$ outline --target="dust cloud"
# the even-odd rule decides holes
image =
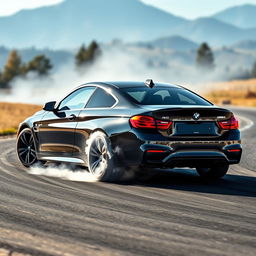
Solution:
[[[150,77],[156,81],[182,85],[199,93],[205,92],[206,86],[198,85],[207,82],[225,79],[225,71],[219,68],[209,73],[198,70],[192,60],[188,61],[177,59],[172,59],[172,55],[168,56],[169,52],[148,50],[128,49],[111,48],[104,51],[101,57],[92,65],[84,67],[84,74],[75,69],[74,60],[64,64],[55,72],[46,78],[38,77],[34,73],[30,73],[26,78],[19,78],[13,81],[12,86],[11,93],[6,95],[0,94],[0,101],[19,102],[25,103],[42,104],[48,101],[60,99],[77,86],[88,82],[103,81],[117,81],[121,80],[128,81],[144,81]]]
[[[77,181],[84,182],[96,182],[97,180],[93,175],[89,173],[89,171],[73,166],[73,167],[69,165],[61,164],[59,166],[55,164],[50,164],[44,167],[40,166],[35,166],[30,168],[27,172],[32,175],[39,175],[44,176],[53,177],[65,180]]]

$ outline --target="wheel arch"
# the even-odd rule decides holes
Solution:
[[[98,128],[96,129],[91,131],[90,135],[96,132],[100,132],[104,133],[107,137],[110,137],[108,133],[104,130],[100,128]]]
[[[17,132],[17,135],[19,135],[21,131],[27,128],[31,129],[29,128],[32,128],[26,123],[24,123],[20,125]]]

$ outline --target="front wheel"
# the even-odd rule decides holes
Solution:
[[[196,169],[199,175],[203,178],[209,180],[214,180],[222,178],[224,176],[225,176],[228,171],[229,167],[229,165],[224,165],[222,166],[216,166],[208,168],[198,168]]]
[[[28,168],[29,167],[36,164],[42,164],[43,162],[38,160],[36,154],[35,143],[34,138],[32,132],[29,128],[25,128],[27,129],[22,130],[17,139],[17,154],[20,161],[23,165],[24,166]]]

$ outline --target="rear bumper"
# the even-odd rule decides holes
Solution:
[[[190,141],[162,142],[158,141],[154,142],[150,141],[140,146],[140,148],[143,154],[142,164],[148,166],[165,168],[184,167],[209,167],[214,165],[231,164],[236,164],[240,162],[242,151],[241,145],[241,141]]]
[[[132,131],[111,137],[112,147],[116,153],[117,165],[134,166],[142,165],[151,167],[162,168],[187,167],[206,167],[221,164],[236,164],[240,162],[242,150],[239,130],[232,130],[221,137],[217,139],[189,139],[184,137],[180,139],[167,138],[159,133],[144,132],[134,129]]]

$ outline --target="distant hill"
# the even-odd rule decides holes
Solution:
[[[219,20],[238,27],[245,28],[256,28],[256,5],[246,4],[248,5],[237,6],[230,8],[224,10],[214,15],[213,17]]]
[[[236,42],[233,46],[232,44],[232,47],[235,48],[250,50],[256,50],[256,40],[243,40],[245,41],[241,41],[237,43]]]
[[[23,10],[12,16],[0,18],[0,29],[1,33],[0,40],[0,45],[4,45],[10,47],[27,47],[34,46],[38,47],[65,48],[77,47],[83,42],[87,43],[94,39],[101,41],[108,41],[117,38],[127,41],[143,40],[150,40],[164,35],[168,35],[169,29],[182,24],[187,20],[182,18],[175,16],[156,8],[144,4],[138,0],[66,0],[60,4],[29,10]]]
[[[252,39],[256,39],[256,29],[242,29],[229,24],[225,23],[213,18],[200,18],[193,21],[187,22],[169,32],[174,35],[179,35],[187,38],[193,41],[198,42],[203,42],[205,41],[209,43],[214,46],[220,46],[233,44],[235,42],[243,40]]]
[[[125,42],[150,42],[156,47],[164,47],[181,50],[197,47],[194,45],[205,41],[214,47],[233,44],[239,41],[246,40],[256,40],[256,19],[254,19],[256,12],[256,6],[252,5],[239,6],[225,10],[217,14],[213,17],[201,18],[194,20],[188,20],[181,18],[149,5],[145,4],[138,0],[66,0],[58,4],[30,10],[23,10],[9,17],[0,17],[0,44],[9,48],[25,48],[29,47],[63,49],[77,48],[83,43],[87,44],[94,39],[102,43],[110,42],[114,39],[119,39]]]
[[[199,45],[196,43],[192,41],[187,39],[180,36],[172,36],[168,37],[163,37],[150,42],[148,44],[154,47],[159,48],[168,48],[173,49],[179,51],[185,51],[197,49]]]

